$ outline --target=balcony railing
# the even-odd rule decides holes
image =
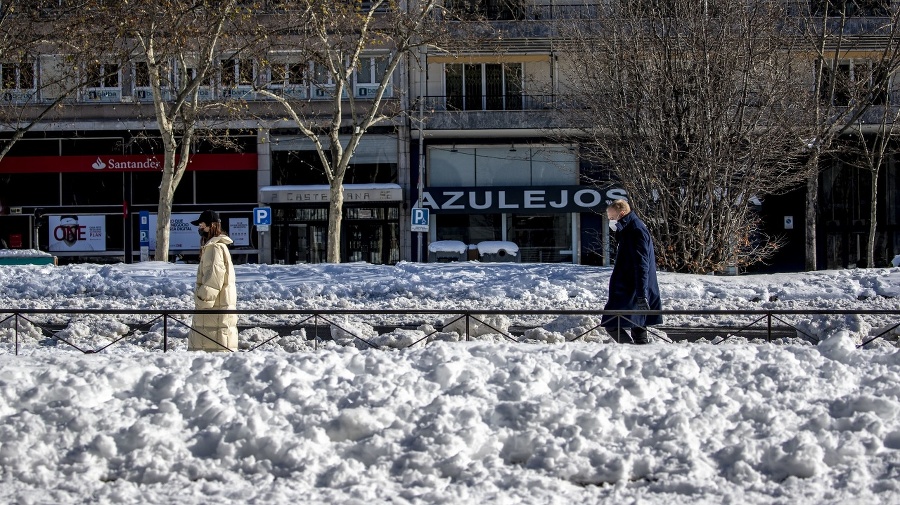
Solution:
[[[557,97],[553,95],[522,95],[484,95],[468,97],[460,96],[424,96],[425,108],[429,111],[451,111],[455,112],[462,111],[505,111],[528,110],[549,110],[555,107]]]

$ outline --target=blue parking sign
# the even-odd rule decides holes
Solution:
[[[429,209],[416,207],[412,209],[411,216],[411,232],[429,232],[429,219],[430,221]]]
[[[253,222],[254,226],[266,226],[271,225],[272,217],[272,212],[270,207],[257,207],[253,209]]]

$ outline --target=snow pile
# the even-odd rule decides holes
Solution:
[[[900,354],[897,350],[858,351],[845,335],[837,335],[816,348],[760,346],[600,346],[583,343],[549,347],[494,343],[440,343],[397,353],[334,346],[298,354],[259,352],[224,356],[192,353],[77,356],[48,352],[25,356],[0,355],[0,496],[6,503],[120,501],[200,503],[220,500],[294,503],[298,495],[313,503],[357,502],[454,503],[461,502],[569,503],[631,497],[644,503],[733,502],[749,503],[896,502],[900,499]]]
[[[741,504],[900,503],[900,351],[896,347],[900,314],[860,316],[829,313],[793,321],[822,340],[816,346],[799,336],[781,338],[776,345],[732,335],[691,343],[633,346],[613,344],[591,314],[552,317],[511,340],[507,334],[520,322],[482,309],[601,309],[610,269],[566,265],[466,264],[374,266],[364,264],[299,266],[239,265],[240,308],[305,308],[449,309],[473,314],[468,323],[449,317],[387,332],[376,328],[380,323],[343,315],[329,320],[330,340],[321,340],[296,325],[278,330],[248,323],[240,333],[240,354],[186,353],[189,316],[145,321],[138,327],[99,314],[56,319],[56,340],[29,320],[11,318],[0,321],[0,503],[297,503],[422,503],[554,503]],[[666,308],[874,309],[897,310],[900,270],[891,268],[758,276],[721,277],[659,274]],[[6,266],[0,269],[0,307],[141,308],[192,309],[194,265]],[[862,350],[859,341],[880,332],[887,337]],[[684,316],[675,323],[704,325],[705,317]]]
[[[0,249],[0,258],[8,257],[17,258],[46,257],[51,257],[51,254],[47,252],[34,249]]]

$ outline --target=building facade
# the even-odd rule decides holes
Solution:
[[[384,99],[406,112],[368,131],[357,149],[345,180],[341,260],[382,264],[427,260],[429,244],[456,240],[473,249],[481,242],[509,242],[517,247],[512,261],[609,264],[609,240],[604,209],[613,199],[628,197],[613,178],[597,177],[564,117],[556,113],[567,58],[553,42],[553,23],[563,19],[581,19],[593,12],[588,3],[551,1],[495,2],[463,2],[486,16],[504,35],[502,42],[453,54],[425,50],[409,56],[391,77]],[[6,247],[45,249],[67,261],[134,261],[140,259],[140,212],[156,215],[162,151],[153,116],[146,62],[133,61],[94,69],[99,77],[81,90],[50,120],[40,122],[0,160],[0,235]],[[188,171],[174,196],[172,255],[191,261],[200,244],[188,221],[208,207],[219,211],[235,241],[235,256],[242,261],[291,264],[324,262],[327,244],[328,188],[314,143],[271,112],[271,101],[252,89],[259,80],[275,81],[280,92],[324,107],[332,98],[313,61],[297,61],[287,54],[272,55],[269,67],[263,68],[258,60],[222,56],[218,72],[200,95],[207,100],[238,99],[248,104],[248,114],[215,125],[220,134],[231,139],[227,148],[201,139],[194,148]],[[875,180],[876,196],[872,198],[872,176],[850,160],[833,157],[820,179],[819,268],[860,266],[871,205],[877,203],[877,262],[883,263],[900,252],[900,177],[893,153]],[[788,195],[768,198],[762,205],[765,231],[783,236],[786,244],[766,269],[802,270],[805,188]],[[40,99],[52,54],[27,61],[1,62],[3,107],[14,108]],[[343,99],[369,100],[384,72],[384,54],[374,51],[364,54]],[[273,220],[266,231],[253,226],[253,208],[271,207]],[[427,231],[412,231],[411,216],[415,208],[428,209]],[[866,57],[847,58],[848,71]]]

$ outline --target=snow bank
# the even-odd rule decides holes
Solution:
[[[388,352],[335,347],[297,354],[258,352],[226,356],[195,353],[73,356],[52,352],[23,356],[0,355],[0,496],[6,503],[137,502],[208,503],[212,501],[294,503],[299,495],[308,503],[488,503],[576,503],[609,500],[648,503],[780,503],[897,502],[900,498],[900,354],[895,350],[859,351],[839,336],[819,348],[780,346],[600,346],[589,344],[534,346],[477,343],[432,344],[423,349]]]

